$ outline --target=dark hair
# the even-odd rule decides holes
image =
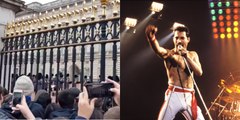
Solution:
[[[3,103],[10,104],[11,101],[12,103],[12,96],[14,95],[11,94],[9,94],[5,96]]]
[[[59,105],[63,108],[68,108],[72,109],[74,104],[74,97],[70,92],[70,91],[66,89],[66,90],[61,91],[58,96]]]
[[[46,73],[45,78],[48,78],[48,74],[47,75]]]
[[[2,95],[3,96],[4,91],[4,87],[0,86],[0,100],[4,99],[1,97],[1,93]]]
[[[5,96],[9,94],[8,90],[5,88],[3,88],[3,92],[2,95]]]
[[[182,32],[186,32],[186,36],[189,37],[190,36],[190,32],[188,28],[185,26],[179,26],[175,28],[174,31],[174,32],[177,31]]]
[[[28,75],[30,78],[31,74],[32,73],[28,73],[27,77]]]
[[[57,110],[61,108],[58,104],[54,103],[50,103],[49,106],[48,104],[45,110],[44,117],[45,119],[49,119],[50,117],[50,113],[52,113],[52,112]]]
[[[80,92],[80,90],[79,89],[75,87],[70,87],[72,88],[69,88],[70,93],[74,96],[74,98],[78,97]]]
[[[37,81],[38,80],[43,78],[43,77],[42,73],[38,73],[36,76]]]
[[[39,95],[37,101],[36,99],[36,103],[37,103],[41,104],[44,109],[48,106],[47,105],[51,103],[51,98],[49,94],[50,93],[44,92],[46,93],[43,93]]]

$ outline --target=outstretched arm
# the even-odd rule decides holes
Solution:
[[[165,58],[167,54],[168,51],[164,48],[160,46],[157,40],[155,35],[157,31],[157,28],[155,26],[151,25],[147,26],[147,27],[145,31],[146,36],[149,43],[152,48],[156,54],[160,56],[161,58]]]

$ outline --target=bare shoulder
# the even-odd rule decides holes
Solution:
[[[189,51],[189,55],[192,57],[198,57],[198,55],[196,51]]]

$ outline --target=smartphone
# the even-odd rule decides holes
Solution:
[[[93,98],[97,97],[95,98],[109,97],[113,97],[114,93],[109,90],[109,89],[114,87],[115,86],[111,83],[86,83],[85,86],[87,89],[89,98]]]
[[[21,104],[21,99],[23,94],[23,90],[15,90],[13,91],[12,104],[14,108],[17,104]]]

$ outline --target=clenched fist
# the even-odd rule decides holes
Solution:
[[[157,27],[153,25],[148,25],[145,30],[145,33],[149,41],[153,41],[157,39],[156,38],[155,35],[157,31]]]

